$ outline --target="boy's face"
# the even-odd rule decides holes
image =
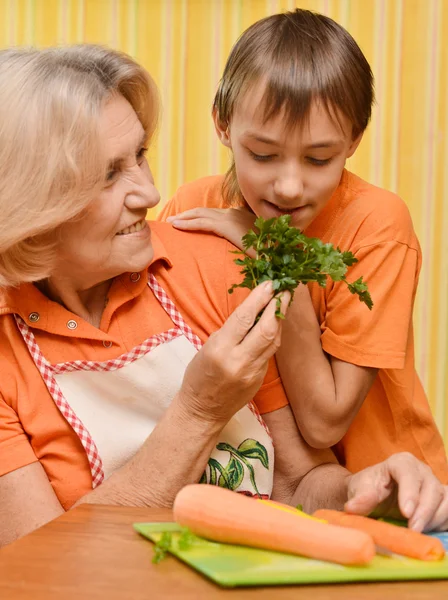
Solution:
[[[309,122],[295,128],[285,127],[284,117],[281,113],[264,124],[262,120],[262,111],[258,109],[262,105],[263,90],[260,86],[247,95],[236,108],[229,127],[225,130],[215,121],[219,137],[224,144],[232,149],[239,186],[244,198],[255,214],[267,218],[290,214],[292,224],[303,231],[324,208],[339,184],[346,161],[355,151],[362,136],[353,141],[351,123],[343,114],[338,114],[339,122],[332,120],[324,108],[315,103],[311,108]]]

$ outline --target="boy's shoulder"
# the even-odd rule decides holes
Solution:
[[[236,256],[233,252],[237,250],[230,242],[212,233],[205,232],[183,231],[176,229],[169,223],[157,221],[150,222],[156,259],[161,258],[166,260],[157,260],[153,262],[152,270],[156,275],[160,275],[167,285],[180,291],[188,296],[193,301],[201,302],[206,305],[212,304],[226,314],[230,306],[232,310],[248,295],[248,290],[237,289],[233,295],[229,296],[227,291],[233,284],[241,281],[241,268],[234,263]]]
[[[419,246],[409,209],[405,202],[397,194],[367,182],[351,172],[346,171],[342,180],[339,201],[338,217],[335,221],[335,228],[349,228],[355,236],[360,245],[394,242],[402,243],[419,251]]]
[[[174,228],[170,223],[158,221],[151,221],[150,225],[153,235],[156,256],[164,256],[176,271],[189,268],[201,271],[221,272],[225,271],[238,272],[238,268],[234,263],[235,255],[231,252],[237,250],[235,246],[225,239],[209,232],[193,231],[184,231]]]
[[[222,194],[222,190],[224,179],[224,175],[216,175],[201,178],[185,184],[179,187],[169,204],[173,204],[180,211],[188,210],[192,208],[201,207],[220,208],[224,208],[224,200]]]

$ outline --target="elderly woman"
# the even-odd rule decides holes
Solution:
[[[188,234],[173,230],[169,224],[145,222],[146,211],[160,200],[144,155],[157,121],[157,94],[150,76],[127,56],[100,47],[84,46],[45,50],[8,50],[0,53],[0,331],[0,494],[1,500],[0,545],[16,539],[81,502],[158,506],[170,506],[179,488],[195,480],[222,485],[246,494],[272,496],[280,501],[303,504],[309,510],[323,505],[339,507],[351,497],[349,508],[367,513],[379,503],[384,510],[392,508],[395,486],[399,486],[399,506],[406,517],[420,510],[423,527],[443,527],[448,512],[441,485],[425,466],[408,455],[396,455],[384,463],[353,476],[337,464],[331,451],[310,449],[300,438],[272,357],[280,343],[281,324],[275,317],[275,303],[270,285],[228,296],[227,288],[239,278],[227,242],[202,234]],[[261,319],[254,325],[257,314],[266,307]]]

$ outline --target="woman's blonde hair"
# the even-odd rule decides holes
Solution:
[[[99,117],[106,102],[115,94],[120,94],[128,100],[138,115],[149,141],[156,127],[159,107],[157,89],[149,74],[130,57],[117,51],[94,45],[79,45],[41,50],[21,48],[0,51],[0,286],[9,286],[43,279],[51,275],[57,249],[57,231],[59,226],[80,214],[88,205],[105,180],[106,166],[98,131]]]
[[[354,139],[363,132],[368,125],[374,100],[373,77],[370,65],[352,36],[340,25],[326,16],[303,9],[267,17],[250,26],[240,37],[234,46],[227,61],[214,101],[213,107],[219,120],[224,127],[229,125],[236,105],[260,81],[265,85],[265,94],[261,108],[265,122],[284,111],[286,127],[292,128],[307,121],[313,102],[317,100],[323,104],[332,119],[337,118],[337,109],[351,121]],[[238,185],[234,163],[232,163],[224,183],[223,194],[228,204],[244,202]]]

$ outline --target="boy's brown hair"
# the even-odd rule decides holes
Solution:
[[[229,124],[237,102],[241,100],[251,87],[261,81],[265,82],[265,95],[262,109],[265,123],[284,109],[288,128],[307,121],[314,99],[321,101],[333,120],[337,109],[352,122],[354,139],[361,134],[368,125],[374,100],[373,75],[369,64],[356,42],[344,28],[326,16],[306,10],[296,9],[295,11],[278,14],[262,19],[251,26],[242,34],[234,46],[227,61],[213,104],[214,109],[220,122],[225,125]],[[233,162],[225,180],[223,193],[227,203],[242,200],[237,181]]]

